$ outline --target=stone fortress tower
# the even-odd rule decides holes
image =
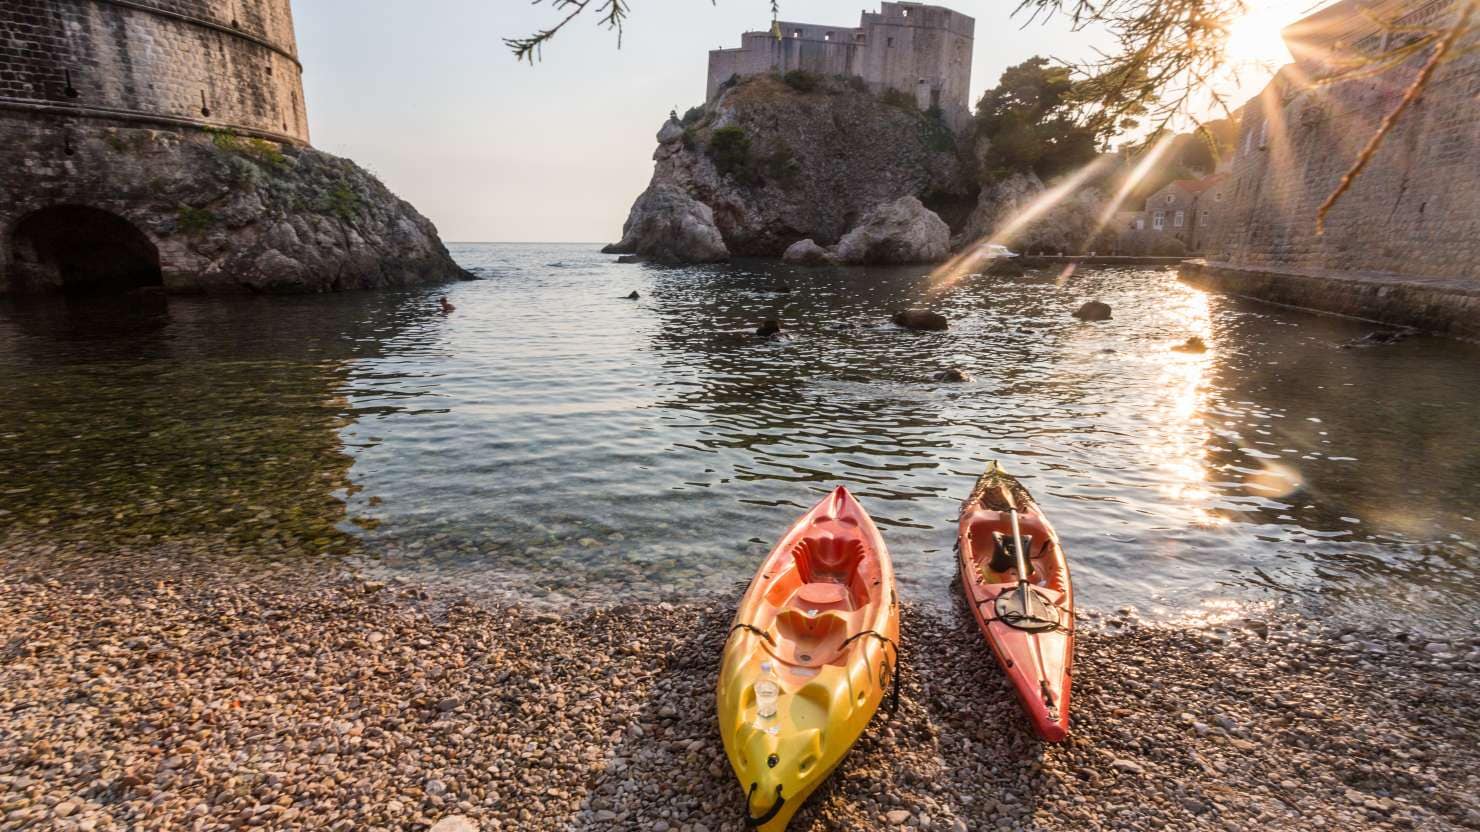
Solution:
[[[290,0],[75,0],[66,3],[43,0],[6,0],[0,7],[0,109],[58,119],[93,119],[128,125],[213,127],[304,146],[309,139]]]
[[[401,284],[463,274],[452,264],[430,223],[353,163],[312,150],[290,0],[0,0],[0,293],[124,289],[155,285],[170,291],[316,291]]]
[[[969,96],[974,36],[974,19],[943,7],[907,2],[883,2],[878,13],[864,12],[857,28],[779,21],[773,29],[743,33],[741,48],[711,50],[709,59],[706,98],[712,100],[729,77],[802,70],[824,75],[860,76],[875,93],[890,88],[914,97],[921,110],[938,106],[951,125],[959,129],[971,118]]]

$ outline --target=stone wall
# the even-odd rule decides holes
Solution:
[[[305,144],[310,140],[289,0],[5,0],[0,5],[0,109],[36,113],[69,114],[120,123],[207,126]]]
[[[1218,235],[1220,244],[1207,246],[1211,260],[1268,272],[1307,271],[1480,280],[1480,31],[1472,30],[1455,48],[1456,57],[1439,68],[1423,97],[1402,116],[1366,169],[1329,215],[1325,234],[1316,234],[1316,213],[1382,120],[1398,103],[1426,56],[1374,76],[1314,85],[1298,81],[1307,75],[1289,67],[1246,107],[1232,172],[1232,196]]]

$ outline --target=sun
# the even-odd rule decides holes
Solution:
[[[1291,56],[1281,37],[1281,29],[1293,21],[1299,14],[1292,14],[1288,3],[1276,0],[1261,2],[1250,2],[1248,12],[1230,25],[1227,53],[1230,62],[1236,65],[1263,64],[1278,66],[1290,62]]]

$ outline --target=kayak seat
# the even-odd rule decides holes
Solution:
[[[972,561],[977,564],[985,582],[992,583],[1013,580],[1008,573],[1015,572],[1016,563],[1013,548],[1010,517],[1007,513],[988,510],[977,511],[968,528]],[[1019,528],[1028,557],[1030,573],[1028,577],[1036,584],[1057,590],[1062,582],[1059,578],[1056,559],[1051,556],[1054,550],[1052,540],[1041,520],[1035,514],[1020,514]]]
[[[990,568],[993,572],[1004,573],[1016,568],[1016,541],[1008,534],[998,531],[993,531],[994,546],[990,564]],[[1022,534],[1022,539],[1025,556],[1028,561],[1027,567],[1030,575],[1036,570],[1032,560],[1034,550],[1033,543],[1033,536],[1029,534]]]
[[[842,645],[849,635],[851,619],[847,614],[836,610],[825,610],[814,612],[797,608],[789,608],[780,611],[774,620],[772,628],[776,637],[776,656],[785,663],[801,666],[820,666],[838,659]]]
[[[816,600],[816,606],[838,606],[844,609],[856,609],[868,604],[870,595],[859,569],[867,554],[865,544],[857,538],[839,538],[827,534],[802,538],[792,550],[796,572],[802,584],[794,598],[802,596]]]

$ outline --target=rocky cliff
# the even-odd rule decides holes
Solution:
[[[129,257],[155,277],[138,282],[176,292],[286,291],[312,292],[401,286],[469,277],[450,258],[432,223],[355,163],[319,151],[224,133],[115,127],[65,131],[41,122],[0,118],[0,164],[6,171],[0,225],[10,235],[0,255],[0,293],[73,289],[75,280],[97,278],[73,272],[106,270],[108,263]],[[89,251],[98,256],[80,262]]]
[[[787,77],[756,76],[729,87],[703,109],[693,111],[682,121],[670,120],[659,133],[652,183],[634,206],[619,241],[609,251],[642,254],[669,261],[714,259],[715,249],[702,244],[693,258],[666,242],[662,228],[678,228],[684,238],[710,239],[702,213],[672,196],[676,192],[711,210],[712,226],[730,255],[781,256],[790,245],[807,238],[825,246],[835,245],[873,211],[906,197],[916,197],[930,213],[965,216],[976,193],[955,137],[936,115],[919,112],[911,102],[880,98],[854,82],[792,75]]]

